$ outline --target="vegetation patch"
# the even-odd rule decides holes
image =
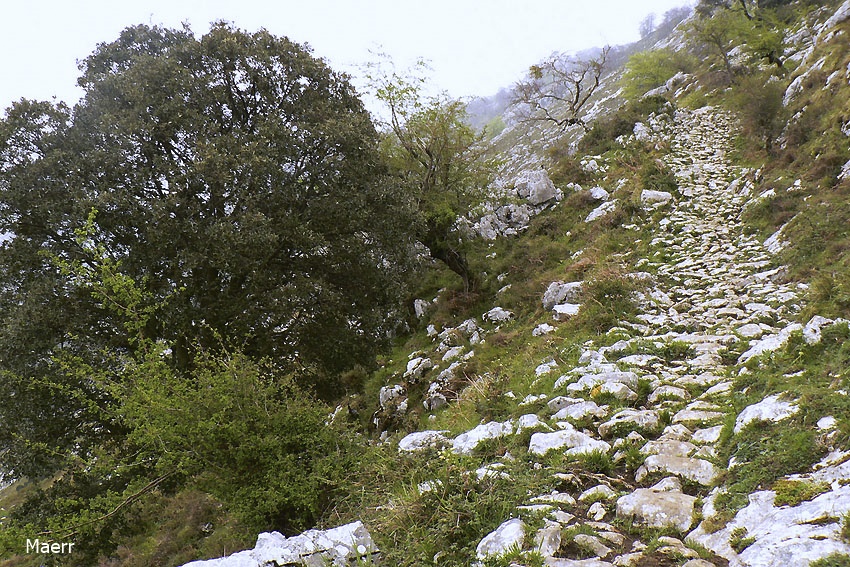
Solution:
[[[781,479],[774,483],[772,488],[776,493],[776,497],[774,503],[777,506],[796,506],[805,501],[810,500],[821,494],[828,492],[831,489],[829,484],[825,482],[812,482],[795,480]]]

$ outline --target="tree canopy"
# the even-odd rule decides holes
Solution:
[[[168,345],[173,368],[190,369],[195,351],[232,343],[250,357],[272,357],[279,368],[314,380],[369,361],[390,332],[411,248],[407,200],[388,184],[378,150],[379,139],[370,118],[346,77],[333,71],[302,46],[264,31],[247,33],[220,22],[201,38],[190,32],[142,25],[125,29],[115,42],[102,44],[81,65],[84,98],[75,106],[22,100],[8,109],[0,124],[0,233],[7,236],[0,248],[0,362],[5,377],[0,383],[0,444],[7,469],[27,474],[45,470],[45,456],[58,447],[80,446],[80,440],[121,434],[120,428],[104,421],[101,409],[110,403],[110,394],[57,361],[71,354],[93,364],[114,359],[103,352],[132,354],[134,340],[114,310],[67,266],[92,267],[104,261],[141,289],[139,309],[147,313],[141,337]]]
[[[402,74],[381,69],[379,64],[371,65],[371,83],[377,97],[387,108],[389,115],[382,142],[382,153],[399,191],[410,196],[415,218],[412,228],[418,240],[428,248],[432,257],[440,261],[462,278],[466,291],[474,290],[478,284],[478,274],[471,268],[464,252],[465,235],[457,222],[481,202],[495,170],[494,163],[484,157],[480,143],[483,137],[470,126],[465,103],[443,94],[428,96],[423,93],[425,63],[420,61],[416,70]]]

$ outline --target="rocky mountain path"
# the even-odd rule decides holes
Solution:
[[[659,557],[673,565],[808,565],[809,560],[837,551],[850,551],[837,534],[838,524],[824,525],[780,517],[779,509],[761,510],[759,526],[737,518],[710,534],[699,521],[714,514],[713,502],[727,463],[719,463],[716,446],[731,408],[729,397],[734,372],[748,372],[736,366],[754,356],[780,347],[797,329],[818,337],[822,326],[833,322],[817,317],[805,328],[791,321],[801,308],[803,284],[781,283],[782,269],[771,269],[771,255],[759,239],[744,233],[740,215],[752,199],[751,171],[731,166],[727,158],[734,123],[730,116],[706,107],[696,111],[677,111],[674,120],[654,124],[655,135],[670,145],[665,161],[678,180],[680,196],[672,201],[650,244],[653,253],[635,264],[641,271],[630,275],[647,284],[647,291],[636,294],[642,311],[635,322],[620,322],[632,338],[607,345],[585,343],[579,364],[561,375],[551,392],[532,397],[534,402],[546,398],[550,417],[547,421],[532,413],[503,423],[490,422],[448,441],[437,431],[414,433],[399,442],[402,452],[442,443],[461,453],[471,453],[482,441],[533,429],[527,452],[560,489],[529,498],[516,514],[478,544],[481,561],[519,548],[537,554],[551,567],[599,567],[659,564]],[[616,465],[643,461],[624,477],[574,474],[569,470],[552,470],[547,459],[555,451],[586,460],[608,455]],[[782,420],[796,412],[794,404],[772,396],[736,415],[736,431],[752,420]],[[806,512],[812,521],[829,515],[828,509],[850,509],[850,492],[837,482],[832,492]],[[623,529],[624,524],[670,535],[657,538],[652,548]],[[556,302],[569,298],[571,284],[554,283],[547,294]],[[729,346],[750,340],[750,348],[737,360],[724,356]],[[850,479],[850,468],[837,460],[830,475]],[[695,542],[714,552],[710,562],[684,542]],[[500,462],[478,470],[479,477],[499,474]],[[559,314],[573,312],[558,305],[549,297],[543,303]],[[540,375],[556,370],[553,363],[537,368]],[[527,520],[528,514],[545,514],[544,522]]]

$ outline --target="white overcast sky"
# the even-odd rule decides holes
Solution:
[[[571,51],[608,44],[624,44],[638,39],[638,24],[649,12],[660,16],[672,7],[693,4],[693,0],[239,0],[3,0],[0,21],[0,111],[21,98],[48,100],[53,96],[72,104],[79,98],[77,62],[91,53],[98,43],[114,41],[124,27],[142,23],[179,27],[185,21],[198,36],[208,31],[210,22],[222,19],[250,32],[264,27],[272,33],[312,46],[314,55],[327,59],[334,68],[356,74],[357,66],[370,59],[370,51],[386,51],[403,68],[420,56],[431,62],[435,86],[455,96],[490,95],[518,80],[529,66],[555,51]]]

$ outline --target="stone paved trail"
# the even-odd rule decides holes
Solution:
[[[642,293],[640,323],[620,323],[638,337],[606,346],[586,344],[578,366],[561,375],[547,399],[552,418],[544,424],[533,413],[508,422],[484,424],[450,441],[437,432],[419,432],[399,444],[407,450],[441,441],[466,454],[484,439],[512,434],[526,428],[537,428],[528,445],[531,456],[557,449],[576,456],[602,450],[620,463],[628,451],[638,447],[645,460],[632,478],[610,479],[590,488],[569,473],[556,473],[562,486],[579,485],[578,491],[555,492],[530,499],[521,511],[549,512],[543,528],[532,538],[526,537],[523,519],[509,519],[478,545],[479,559],[498,554],[515,545],[541,553],[550,567],[634,565],[644,558],[644,544],[627,539],[611,522],[616,519],[651,528],[672,530],[680,535],[660,540],[667,552],[689,558],[688,567],[710,566],[682,542],[689,537],[729,560],[729,565],[808,565],[809,560],[849,548],[835,533],[836,526],[800,525],[800,519],[782,519],[770,501],[746,508],[728,527],[710,535],[695,527],[697,513],[711,514],[711,496],[705,509],[699,510],[697,498],[683,491],[683,484],[707,494],[723,471],[717,464],[715,448],[729,407],[730,371],[721,355],[728,346],[741,340],[754,341],[742,359],[780,346],[792,331],[803,327],[789,322],[800,309],[802,284],[778,283],[782,271],[770,268],[770,254],[758,239],[743,234],[740,218],[745,205],[753,200],[749,172],[731,166],[726,158],[734,125],[726,114],[707,108],[696,111],[677,111],[674,121],[656,124],[656,133],[671,143],[666,162],[678,179],[680,196],[674,200],[651,243],[652,255],[636,264],[643,271],[634,276],[650,282],[649,291]],[[737,418],[742,423],[750,418],[780,420],[796,411],[794,404],[771,397]],[[596,535],[576,534],[573,544],[597,558],[584,560],[559,556],[564,528],[583,525]],[[831,507],[850,509],[850,488],[838,488],[806,512],[813,519]],[[616,410],[592,401],[602,394],[628,402],[638,399],[637,390],[648,381],[651,389],[646,405]],[[746,527],[758,539],[739,556],[729,545],[729,537],[734,527]],[[690,345],[689,356],[671,363],[655,356],[665,345]],[[578,429],[571,422],[592,419],[592,426]],[[776,523],[764,525],[764,517],[777,517]],[[850,478],[849,468],[833,474]],[[746,521],[747,514],[763,522]],[[665,428],[664,416],[673,416]],[[580,501],[596,502],[587,508]]]

